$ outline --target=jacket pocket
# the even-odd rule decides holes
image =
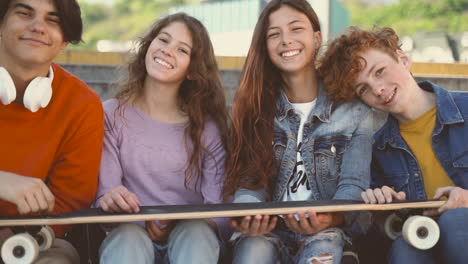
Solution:
[[[322,192],[321,197],[324,199],[331,199],[336,192],[340,173],[343,154],[346,152],[350,139],[344,136],[336,136],[321,139],[317,139],[314,143],[314,157],[316,173],[316,178],[320,183]]]
[[[409,186],[409,175],[385,175],[384,178],[384,185],[385,185],[393,189],[397,192],[403,191],[404,192],[408,194]]]
[[[348,146],[350,141],[349,137],[343,136],[335,136],[321,139],[317,139],[314,144],[314,157],[317,176],[319,176],[323,181],[336,180],[340,172],[342,157],[346,150]]]
[[[453,167],[456,168],[461,168],[468,169],[468,150],[466,151],[454,159],[453,163]]]
[[[455,158],[453,162],[453,166],[455,171],[458,179],[452,179],[453,181],[457,181],[458,185],[462,185],[459,187],[468,188],[468,151],[465,151],[467,152],[461,154],[459,157]]]
[[[281,162],[283,158],[284,153],[286,149],[287,143],[287,137],[282,135],[281,133],[275,133],[273,139],[272,145],[276,160],[279,162]]]

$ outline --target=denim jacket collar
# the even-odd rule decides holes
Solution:
[[[463,116],[448,91],[428,81],[424,81],[419,83],[418,82],[419,87],[427,91],[435,93],[436,99],[436,105],[437,119],[434,131],[435,134],[439,134],[445,124],[446,125],[464,122]],[[402,148],[406,145],[400,135],[398,120],[389,114],[386,124],[376,133],[376,139],[380,138],[382,139],[376,142],[376,148],[383,150],[387,144],[397,148]]]
[[[321,81],[320,83],[319,81],[317,97],[316,100],[316,104],[309,115],[308,120],[311,120],[314,115],[322,122],[329,123],[333,104],[330,100],[329,96],[327,96],[326,92]],[[294,110],[293,109],[292,105],[289,101],[285,92],[281,89],[280,95],[277,101],[277,107],[278,111],[277,116],[279,120],[283,120],[287,116],[289,112]]]

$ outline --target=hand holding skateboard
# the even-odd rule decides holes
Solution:
[[[25,214],[41,212],[50,213],[54,207],[55,197],[46,185],[41,179],[23,176],[7,172],[0,172],[0,199],[8,201],[16,205],[20,214]]]
[[[368,189],[364,192],[361,193],[361,197],[364,202],[369,204],[377,204],[390,203],[395,200],[400,201],[402,201],[406,199],[406,194],[403,192],[397,192],[393,189],[387,186],[383,186],[382,188]]]
[[[129,191],[126,187],[120,185],[106,192],[99,202],[99,207],[101,207],[103,211],[113,213],[121,212],[132,213],[138,213],[140,210],[140,202],[137,196],[133,193]]]
[[[378,225],[382,227],[384,232],[389,238],[394,240],[401,235],[407,243],[419,249],[424,250],[431,248],[437,243],[440,235],[440,231],[437,223],[432,219],[426,216],[416,215],[412,215],[407,212],[401,213],[397,212],[386,216],[381,215],[376,217]],[[397,192],[393,189],[387,186],[383,186],[382,188],[368,189],[360,194],[364,202],[368,204],[380,204],[391,203],[394,201],[404,201],[407,195],[403,192]],[[441,208],[435,208],[436,211]]]
[[[277,216],[263,215],[257,215],[253,216],[246,216],[242,218],[238,219],[231,219],[231,226],[237,231],[249,236],[259,236],[264,235],[272,231],[275,227],[278,221]]]
[[[439,215],[443,213],[448,210],[458,208],[464,208],[468,207],[468,190],[463,189],[459,187],[449,186],[445,186],[447,187],[442,187],[437,189],[433,198],[434,199],[439,199],[442,197],[447,197],[448,199],[442,206],[438,208],[425,210],[424,215],[430,216],[434,216]]]
[[[312,235],[332,226],[333,220],[333,213],[322,213],[318,214],[314,211],[310,210],[306,212],[300,211],[295,214],[289,214],[284,216],[285,225],[293,232],[299,234]],[[299,219],[294,216],[297,215]]]

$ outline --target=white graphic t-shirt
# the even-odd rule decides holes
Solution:
[[[315,105],[316,101],[315,99],[314,101],[306,103],[300,103],[292,104],[295,111],[300,117],[300,124],[298,132],[297,143],[297,158],[295,167],[292,174],[289,179],[288,183],[288,187],[283,196],[282,201],[294,201],[309,200],[312,196],[310,183],[308,181],[305,169],[304,168],[302,156],[302,142],[304,125],[306,121],[309,114]]]

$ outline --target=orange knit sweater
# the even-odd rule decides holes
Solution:
[[[54,74],[52,99],[48,106],[34,113],[31,112],[22,105],[15,103],[5,106],[0,103],[0,170],[42,179],[55,196],[55,206],[52,214],[62,213],[89,207],[95,197],[98,180],[98,172],[102,150],[103,132],[103,112],[100,97],[83,82],[57,65],[53,63]],[[18,214],[16,206],[6,201],[0,201],[0,215],[14,215]],[[66,226],[54,226],[57,237],[62,237],[70,227]]]

